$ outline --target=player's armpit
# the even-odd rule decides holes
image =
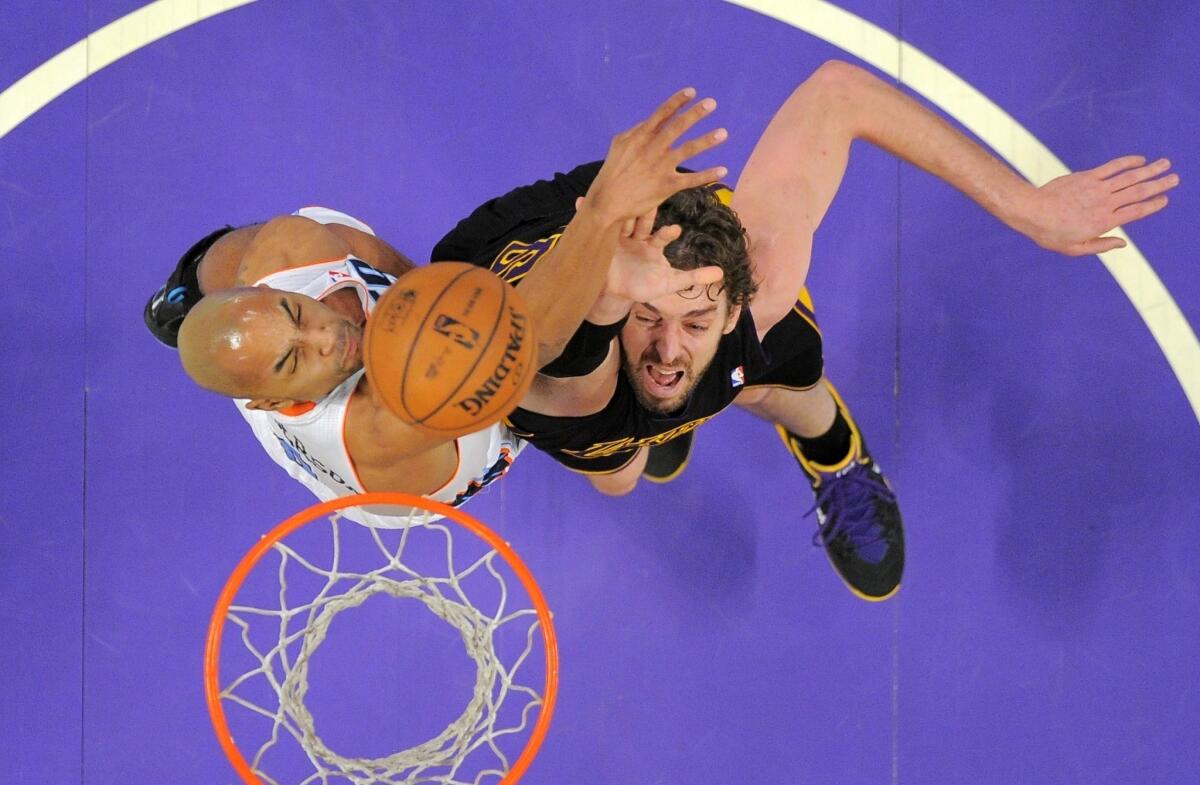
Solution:
[[[237,277],[245,251],[253,241],[263,224],[251,224],[236,229],[222,237],[207,250],[196,268],[197,282],[202,293],[206,294],[236,287]]]
[[[325,225],[301,216],[286,215],[273,218],[261,227],[245,251],[237,276],[236,286],[251,286],[263,278],[279,271],[342,258],[352,253],[350,245]]]
[[[751,240],[751,253],[759,290],[751,305],[760,337],[789,312],[806,279],[811,260],[812,239],[840,186],[848,161],[853,132],[852,106],[846,99],[846,78],[839,64],[825,64],[799,86],[781,106],[758,141],[736,185],[732,203]]]

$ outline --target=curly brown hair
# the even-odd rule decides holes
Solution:
[[[749,254],[749,239],[735,212],[721,201],[709,187],[698,187],[678,192],[659,206],[654,228],[677,223],[683,230],[680,238],[666,246],[664,253],[672,267],[684,270],[713,265],[721,267],[725,276],[718,290],[709,292],[710,299],[714,299],[723,290],[730,306],[746,305],[757,290]]]

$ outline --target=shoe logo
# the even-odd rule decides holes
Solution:
[[[730,372],[731,387],[736,388],[743,386],[745,381],[744,374],[744,366],[740,365]]]

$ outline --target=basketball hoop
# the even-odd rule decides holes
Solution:
[[[454,507],[406,494],[374,493],[341,498],[313,506],[276,526],[242,558],[222,590],[210,622],[205,651],[205,691],[210,716],[220,745],[246,785],[347,782],[356,784],[405,785],[427,782],[514,785],[538,752],[551,720],[557,691],[558,657],[551,614],[532,574],[511,547],[488,527]],[[471,698],[460,715],[435,737],[385,755],[340,754],[323,741],[308,705],[310,666],[336,615],[358,608],[373,597],[419,602],[438,619],[456,629],[476,670]],[[379,530],[350,522],[341,511],[358,506],[389,506],[427,510],[398,530]],[[221,648],[227,622],[239,628],[241,648],[227,642],[224,667]],[[545,672],[539,691],[528,683],[539,656]],[[226,707],[246,718],[234,734]],[[255,570],[270,552],[279,557],[276,566]],[[379,685],[380,702],[395,700],[387,685]],[[509,590],[508,577],[516,577],[526,597]],[[518,754],[515,748],[526,731],[529,735]],[[275,770],[286,759],[292,766],[287,771]],[[268,727],[246,731],[252,721]],[[241,738],[248,755],[234,741]]]

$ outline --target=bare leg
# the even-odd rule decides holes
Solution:
[[[821,382],[812,388],[803,391],[769,387],[749,389],[737,398],[736,403],[742,408],[766,420],[783,425],[788,431],[806,438],[815,438],[827,433],[835,421],[836,403],[823,376]]]
[[[629,493],[635,488],[647,461],[648,455],[648,448],[642,447],[631,462],[615,472],[604,474],[588,475],[588,479],[596,490],[603,494],[611,496],[622,496]]]
[[[738,397],[739,406],[774,423],[778,434],[807,477],[815,495],[819,529],[817,540],[823,544],[839,576],[857,596],[874,602],[892,596],[898,588],[904,563],[903,529],[900,512],[887,481],[870,456],[851,416],[834,388],[824,378],[812,389],[762,388],[748,390]]]

